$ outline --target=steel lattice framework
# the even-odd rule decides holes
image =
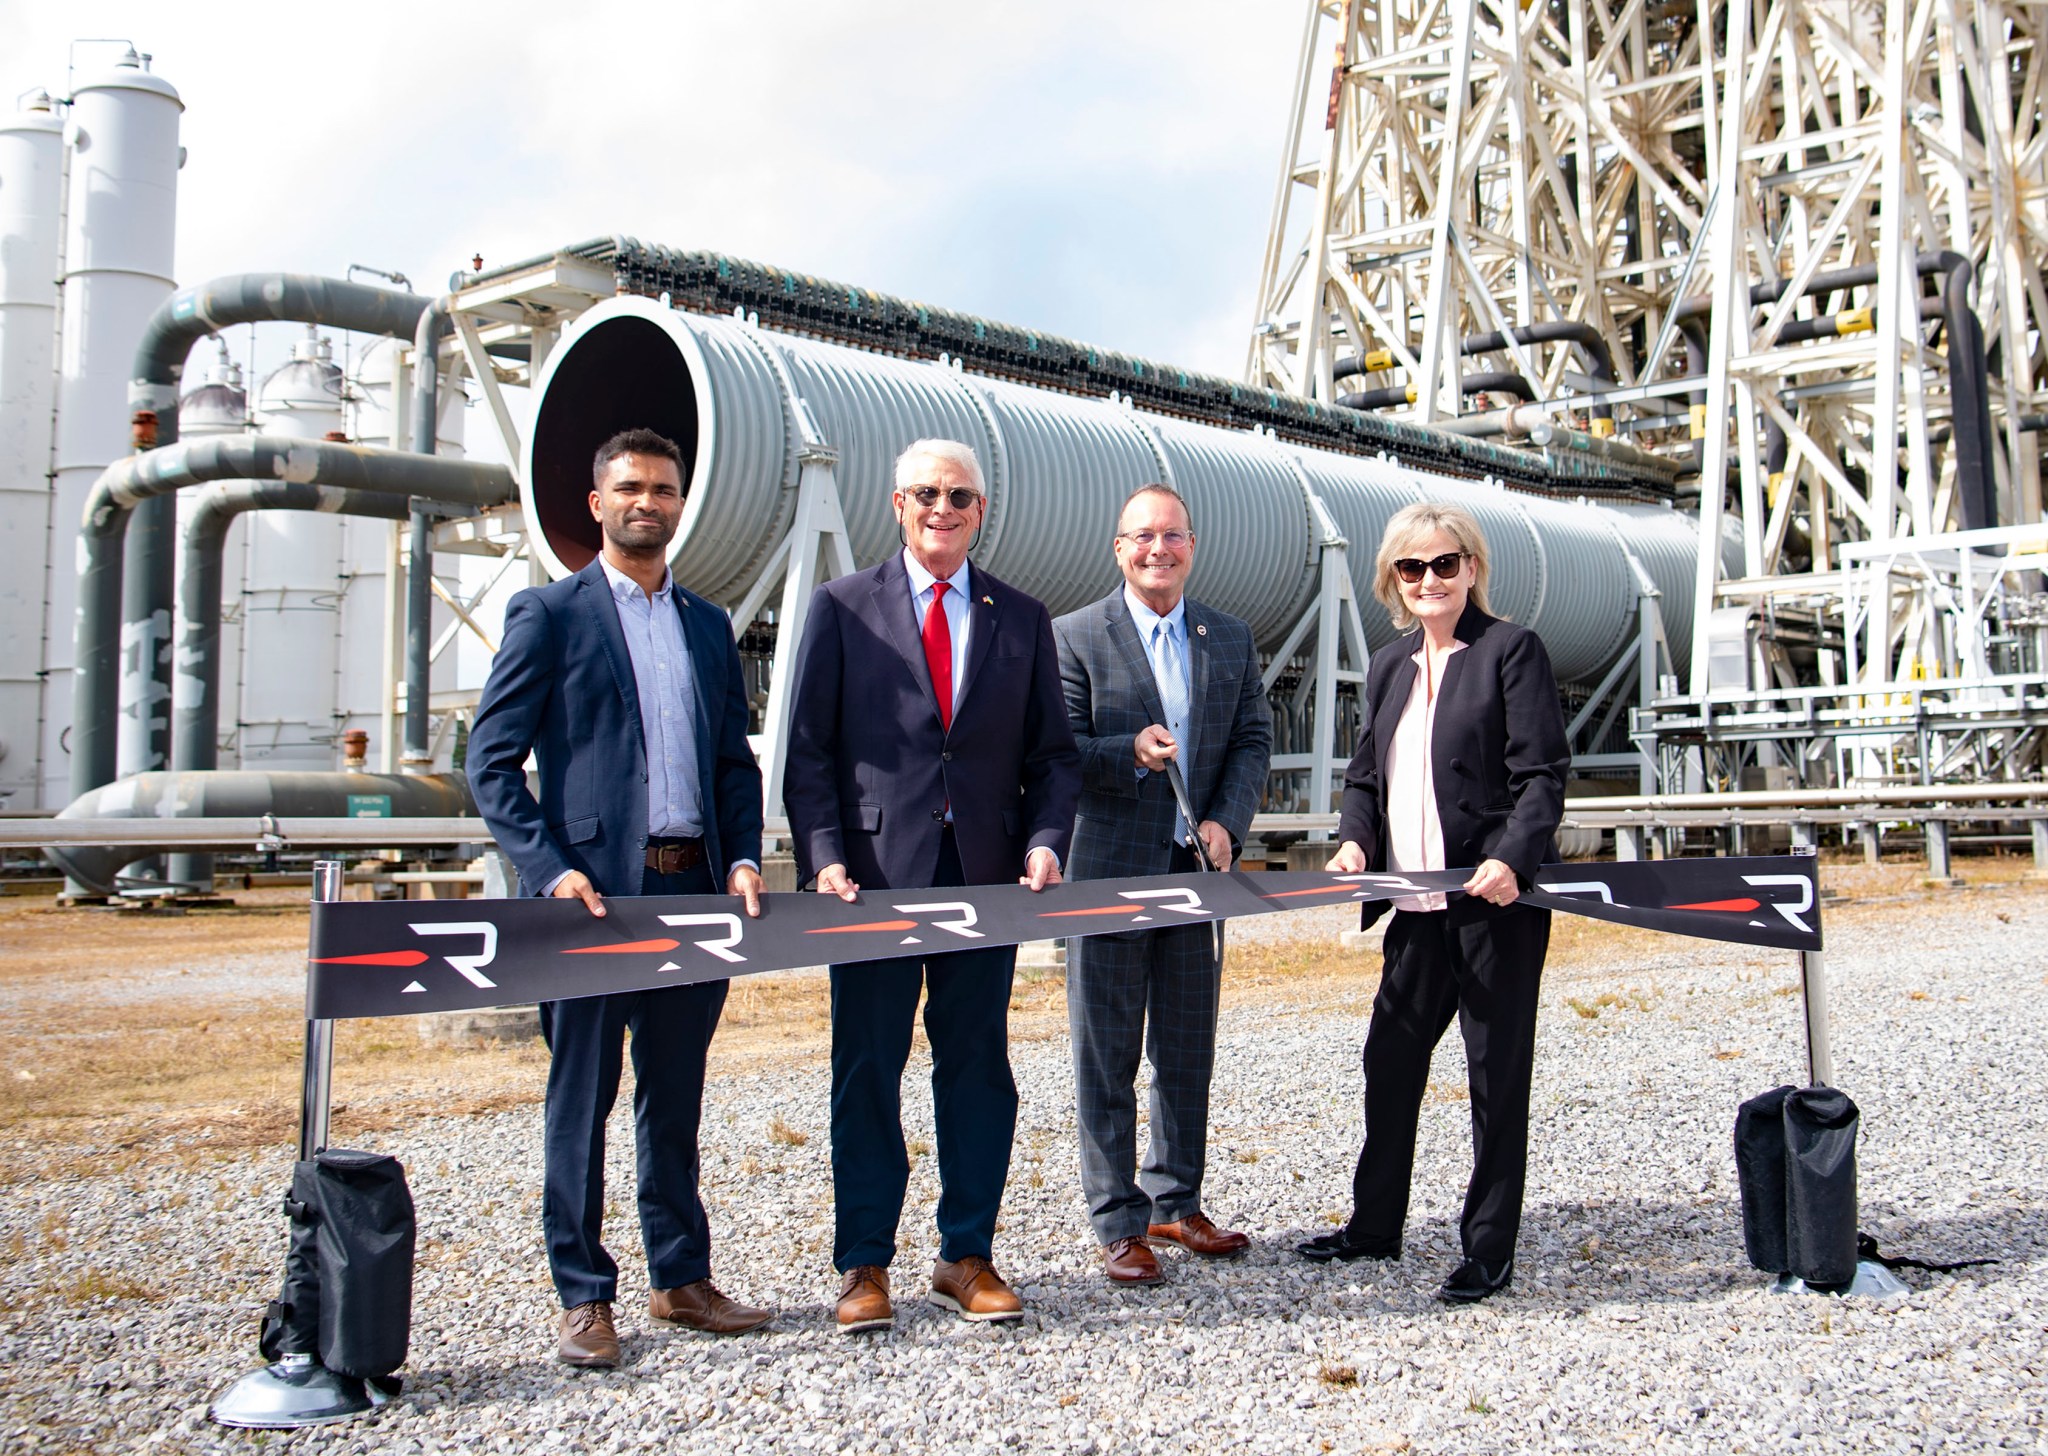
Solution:
[[[1659,742],[1725,748],[1723,771],[1837,747],[1832,772],[1929,777],[2038,773],[2048,660],[2039,606],[2042,428],[2048,424],[2048,124],[2048,3],[2030,0],[1313,0],[1245,367],[1249,382],[1482,434],[1576,427],[1697,463],[1703,526],[1740,530],[1743,570],[1731,581],[1703,554],[1694,609],[1696,640],[1730,648],[1694,654],[1692,676],[1639,716],[1637,740],[1653,758]]]

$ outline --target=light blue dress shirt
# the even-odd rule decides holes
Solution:
[[[634,674],[648,778],[648,835],[693,838],[703,836],[705,824],[700,798],[699,756],[693,715],[694,685],[671,573],[665,572],[661,588],[650,598],[639,585],[600,557],[618,612]]]

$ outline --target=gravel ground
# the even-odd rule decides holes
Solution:
[[[1066,1041],[1019,1043],[1014,1056],[1023,1105],[997,1260],[1028,1303],[1022,1324],[988,1329],[910,1301],[890,1334],[845,1340],[831,1326],[826,1069],[809,1054],[771,1075],[715,1075],[707,1111],[705,1180],[722,1287],[779,1312],[769,1331],[724,1342],[650,1326],[632,1212],[628,1121],[614,1122],[610,1183],[627,1363],[617,1373],[573,1372],[552,1362],[551,1302],[538,1235],[538,1109],[424,1120],[374,1140],[406,1161],[422,1221],[406,1399],[362,1422],[286,1435],[224,1432],[204,1420],[205,1401],[254,1363],[254,1310],[274,1292],[284,1236],[275,1206],[288,1172],[277,1157],[112,1169],[5,1187],[0,1210],[0,1448],[8,1452],[295,1449],[309,1451],[1122,1451],[2043,1450],[2048,1307],[2048,889],[2037,885],[1949,894],[1840,916],[1829,928],[1838,1080],[1863,1108],[1862,1223],[1889,1251],[2000,1262],[1952,1276],[1904,1271],[1911,1294],[1891,1302],[1772,1296],[1744,1262],[1729,1136],[1736,1104],[1804,1067],[1796,982],[1785,955],[1672,939],[1653,958],[1549,978],[1540,1029],[1529,1203],[1512,1292],[1456,1312],[1430,1298],[1456,1257],[1455,1221],[1470,1149],[1456,1035],[1439,1052],[1423,1123],[1406,1258],[1396,1265],[1308,1266],[1289,1247],[1342,1215],[1359,1132],[1358,1054],[1367,1004],[1257,1007],[1226,1016],[1213,1116],[1208,1208],[1256,1240],[1246,1259],[1218,1266],[1170,1252],[1162,1288],[1113,1291],[1099,1276],[1078,1193]],[[929,1101],[921,1056],[906,1081],[906,1122],[917,1149],[896,1284],[916,1293],[935,1248]]]

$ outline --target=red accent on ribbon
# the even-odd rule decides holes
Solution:
[[[1130,904],[1047,912],[1040,912],[1037,918],[1055,918],[1117,914],[1131,914],[1142,913],[1146,906]]]
[[[656,953],[666,952],[676,949],[680,942],[673,939],[652,939],[641,941],[565,949],[560,953],[567,954]]]
[[[314,959],[315,964],[371,965],[380,966],[418,966],[430,958],[426,952],[410,950]]]
[[[892,920],[844,926],[816,928],[806,931],[805,934],[830,934],[893,931],[905,930],[915,928],[917,922],[913,920]]]
[[[1306,896],[1330,894],[1349,894],[1355,892],[1360,886],[1346,884],[1324,887],[1279,892],[1263,895],[1262,899],[1277,900]]]
[[[923,646],[939,709],[943,729],[949,730],[953,708],[952,651],[949,624],[942,602],[949,583],[935,580],[922,631]]]
[[[1760,908],[1760,902],[1751,898],[1738,898],[1717,901],[1675,905],[1668,907],[1674,910],[1720,911],[1731,912],[1752,912]]]

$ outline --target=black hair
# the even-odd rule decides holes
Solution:
[[[642,427],[623,430],[606,439],[598,448],[593,461],[593,488],[601,483],[611,462],[624,455],[633,454],[664,458],[675,464],[680,477],[684,470],[681,450],[673,441],[651,429]]]

